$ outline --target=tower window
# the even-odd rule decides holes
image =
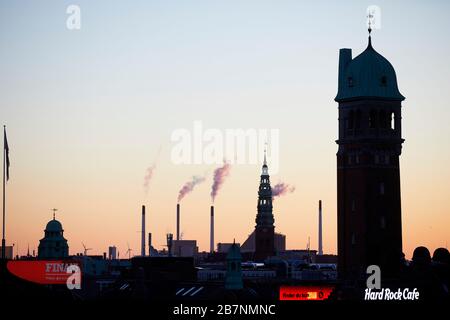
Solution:
[[[354,233],[352,233],[351,240],[351,244],[354,245],[355,245],[356,241],[356,238]]]
[[[379,119],[380,127],[382,128],[386,128],[387,124],[386,113],[384,110],[381,110],[379,114]]]
[[[382,76],[381,79],[381,85],[383,86],[387,86],[387,77],[386,76]]]
[[[356,208],[356,206],[355,199],[352,199],[351,204],[351,211],[354,212],[355,212]]]
[[[349,87],[353,87],[354,86],[353,79],[352,77],[348,77],[348,85]]]
[[[355,128],[358,129],[361,127],[361,112],[362,111],[358,110],[356,111],[356,115]]]
[[[381,216],[380,221],[380,225],[381,229],[385,229],[386,225],[385,217],[383,216]]]
[[[390,127],[391,129],[395,129],[394,113],[392,111],[389,116]]]
[[[347,129],[353,129],[354,127],[354,111],[352,110],[348,113],[347,124]]]
[[[375,128],[376,126],[376,112],[373,110],[371,110],[369,116],[369,128]]]
[[[379,186],[380,190],[380,195],[384,195],[385,193],[385,187],[384,182],[381,182]]]

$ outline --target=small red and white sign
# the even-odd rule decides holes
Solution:
[[[279,296],[279,300],[304,300],[308,301],[315,300],[326,300],[334,289],[334,287],[330,286],[282,286],[279,291],[280,295]]]

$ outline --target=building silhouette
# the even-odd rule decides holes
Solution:
[[[281,253],[282,252],[286,251],[286,235],[280,233],[274,232],[274,244],[275,254],[277,255]],[[241,253],[254,253],[255,251],[255,244],[256,240],[255,231],[254,229],[252,232],[244,242],[240,248],[241,249]]]
[[[45,230],[45,234],[43,239],[41,239],[38,248],[38,259],[55,259],[64,258],[68,257],[68,249],[69,249],[67,241],[63,236],[64,231],[60,222],[56,220],[54,215],[53,219],[47,223]]]
[[[262,173],[260,177],[260,184],[258,194],[258,199],[255,232],[255,252],[254,259],[257,261],[265,260],[267,257],[275,255],[275,245],[274,243],[275,233],[272,199],[272,193],[266,158],[264,154],[264,162],[262,168]]]
[[[366,271],[366,266],[374,264],[380,266],[383,276],[394,276],[399,268],[402,252],[401,206],[399,159],[403,141],[401,134],[401,102],[405,99],[399,91],[395,71],[391,63],[373,48],[369,31],[368,46],[360,55],[353,59],[351,49],[340,49],[338,91],[335,101],[339,103],[339,131],[337,159],[338,271],[341,279],[360,278]]]
[[[242,271],[241,265],[242,261],[242,257],[240,251],[239,244],[233,243],[229,249],[226,258],[226,262],[227,266],[225,280],[225,288],[229,290],[239,290],[243,288]]]

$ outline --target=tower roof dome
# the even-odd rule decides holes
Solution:
[[[359,55],[353,59],[351,57],[351,49],[341,49],[340,53],[339,70],[339,84],[338,93],[335,99],[337,102],[365,98],[371,98],[387,100],[397,100],[401,101],[406,98],[399,92],[395,70],[390,62],[373,48],[371,42],[371,38],[369,35],[369,42],[367,48]]]
[[[52,219],[54,220],[49,221],[46,226],[45,231],[54,232],[59,232],[63,231],[62,225],[58,220]]]

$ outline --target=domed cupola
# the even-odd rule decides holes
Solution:
[[[53,219],[48,222],[44,231],[44,238],[40,240],[38,248],[38,257],[41,259],[57,259],[64,258],[68,257],[68,245],[66,240],[63,235],[64,231],[62,225],[55,217],[55,213],[56,209],[52,209],[54,210]]]
[[[46,226],[45,231],[48,232],[58,233],[63,232],[62,225],[58,220],[54,219],[50,221],[49,221]]]
[[[359,55],[352,60],[352,49],[340,49],[339,70],[338,93],[335,99],[336,102],[348,101],[367,98],[371,99],[404,101],[405,97],[399,92],[395,70],[389,61],[380,54],[373,48],[369,34],[369,42],[367,48]]]

